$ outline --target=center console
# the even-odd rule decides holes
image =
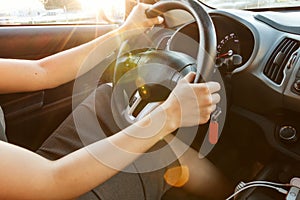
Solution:
[[[249,188],[248,190],[243,191],[236,196],[235,199],[238,200],[285,200],[283,199],[290,200],[299,200],[300,198],[299,189],[299,185],[294,186],[296,187],[282,186],[276,185],[272,188],[264,187],[262,183],[262,186]],[[263,181],[267,181],[275,183],[285,184],[289,184],[292,179],[296,177],[300,177],[300,163],[289,162],[285,160],[281,160],[280,162],[275,162],[265,167],[257,176],[255,181],[261,180]],[[288,194],[283,194],[284,191],[288,192]]]

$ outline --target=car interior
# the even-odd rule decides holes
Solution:
[[[72,111],[75,107],[93,91],[95,83],[90,77],[105,65],[110,64],[103,75],[97,79],[97,84],[115,83],[123,73],[117,70],[128,62],[135,67],[142,63],[160,62],[176,70],[173,74],[169,74],[167,78],[171,80],[171,88],[185,74],[190,71],[195,71],[205,79],[216,70],[220,73],[217,78],[222,82],[222,99],[221,103],[222,113],[218,141],[207,153],[206,157],[218,167],[234,185],[245,190],[239,192],[235,199],[260,200],[283,199],[300,199],[299,186],[273,185],[266,182],[289,184],[292,179],[300,176],[300,141],[299,137],[300,121],[300,6],[267,8],[239,9],[214,8],[204,2],[195,0],[169,1],[156,1],[140,1],[156,5],[149,15],[162,15],[165,20],[163,24],[148,30],[147,36],[152,42],[143,44],[145,48],[131,50],[124,53],[117,64],[115,59],[119,51],[114,52],[109,58],[86,74],[78,78],[81,84],[80,89],[74,90],[74,81],[52,89],[32,92],[7,94],[0,94],[0,104],[5,114],[6,134],[9,142],[23,147],[35,152],[40,146]],[[51,24],[36,25],[0,25],[0,56],[4,58],[25,59],[38,59],[82,44],[117,28],[116,24]],[[198,199],[178,188],[174,188],[167,192],[163,199]],[[191,145],[200,152],[208,128],[206,123],[196,135]],[[170,91],[158,86],[152,86],[157,92],[150,102],[158,102],[166,98]],[[131,114],[136,117],[150,100],[148,99],[141,107],[137,106]],[[159,70],[152,70],[146,77],[157,77],[156,81],[161,78]],[[145,40],[137,37],[129,40],[129,45]],[[258,181],[255,186],[247,188],[246,182]],[[126,12],[130,11],[132,1],[127,0]],[[137,97],[133,95],[129,100],[132,107]],[[286,192],[278,191],[278,187],[284,188]]]

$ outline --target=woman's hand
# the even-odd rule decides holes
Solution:
[[[165,111],[167,115],[167,123],[169,123],[171,129],[175,130],[180,127],[192,126],[201,124],[206,123],[209,119],[212,112],[216,109],[216,105],[220,100],[220,95],[216,92],[220,90],[220,84],[216,82],[200,83],[192,83],[195,77],[195,73],[190,73],[179,81],[177,85],[171,93],[167,100],[161,105]]]
[[[122,31],[126,31],[140,29],[149,28],[155,25],[160,24],[163,22],[163,18],[162,17],[148,18],[147,17],[145,13],[147,9],[149,9],[151,5],[150,4],[138,3],[133,9],[124,23],[120,28]]]

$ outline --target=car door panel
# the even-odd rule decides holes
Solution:
[[[12,94],[4,94],[0,95],[0,104],[3,108],[6,117],[7,135],[9,142],[19,145],[31,150],[36,150],[42,143],[69,114],[72,109],[72,101],[81,102],[92,90],[92,83],[88,82],[84,82],[84,90],[74,94],[73,89],[74,80],[56,88],[42,91],[31,92]],[[38,59],[76,46],[84,43],[108,32],[117,27],[114,25],[56,25],[44,26],[10,26],[0,27],[0,57],[5,58],[32,59]],[[80,79],[84,80],[84,76]]]

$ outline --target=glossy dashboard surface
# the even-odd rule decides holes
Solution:
[[[252,99],[253,93],[253,89],[265,88],[261,93],[269,92],[281,96],[283,93],[286,98],[300,99],[298,92],[291,88],[296,79],[299,66],[298,57],[299,57],[298,50],[300,46],[300,35],[295,33],[297,23],[293,27],[289,27],[291,23],[285,24],[286,20],[286,13],[277,13],[277,18],[273,19],[269,12],[261,13],[256,13],[248,11],[234,11],[230,10],[230,12],[224,11],[214,11],[210,13],[216,30],[217,40],[217,54],[216,63],[219,68],[227,73],[231,73],[234,83],[242,78],[245,80],[238,83],[239,96],[247,96],[248,100]],[[192,22],[179,27],[176,31],[170,38],[166,46],[166,49],[184,52],[194,57],[197,52],[198,30],[196,24]],[[286,107],[290,109],[291,105],[280,102],[264,104],[273,101],[268,99],[265,101],[254,103],[260,96],[256,96],[251,105],[243,105],[252,110],[263,113],[276,107]],[[281,15],[284,20],[279,28],[278,24],[281,21],[277,21],[274,25],[270,24],[272,20],[277,20]],[[298,104],[292,108],[300,111],[300,103]],[[240,89],[241,85],[246,85],[249,89]],[[241,103],[246,102],[241,100],[237,97],[237,103]],[[272,64],[276,66],[267,66]],[[287,15],[294,19],[291,15]]]
[[[276,12],[265,11],[257,12],[237,10],[211,10],[209,12],[215,27],[217,39],[217,46],[216,65],[220,70],[223,75],[224,79],[229,80],[227,91],[230,101],[231,110],[247,118],[260,126],[264,133],[269,143],[278,150],[294,158],[300,159],[300,151],[296,144],[294,147],[282,143],[278,135],[280,127],[287,125],[293,127],[297,130],[300,130],[300,58],[300,23],[296,16],[299,16],[299,12],[295,11],[285,12],[280,11]],[[197,54],[198,29],[195,23],[191,20],[176,27],[163,37],[167,40],[161,47],[168,50],[181,51],[195,58]]]

